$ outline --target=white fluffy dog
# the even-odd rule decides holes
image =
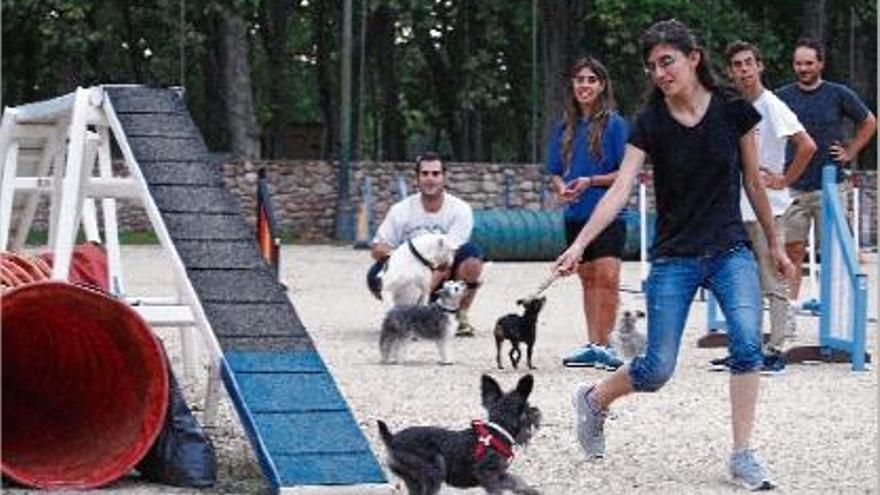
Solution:
[[[455,248],[444,234],[426,233],[415,238],[410,241],[399,246],[393,251],[388,261],[386,269],[382,275],[382,288],[383,300],[395,307],[405,305],[425,305],[429,301],[432,270],[442,265],[452,264]]]

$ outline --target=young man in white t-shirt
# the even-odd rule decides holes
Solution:
[[[459,326],[456,336],[473,336],[474,330],[468,319],[468,310],[475,296],[482,268],[482,253],[477,245],[469,241],[473,225],[473,215],[471,207],[461,199],[445,191],[446,170],[438,155],[433,152],[425,152],[416,159],[416,178],[419,191],[393,205],[380,226],[372,242],[371,255],[376,262],[370,269],[367,276],[368,287],[377,298],[381,298],[381,281],[379,275],[392,251],[398,246],[423,233],[443,233],[457,246],[452,267],[442,267],[435,272],[431,289],[436,289],[445,279],[461,280],[467,283],[468,291],[461,303],[458,313]]]
[[[751,102],[762,118],[755,131],[764,182],[776,225],[777,240],[780,245],[784,244],[781,220],[791,201],[789,187],[805,169],[816,149],[816,145],[790,108],[762,85],[761,77],[764,68],[760,51],[755,45],[742,41],[735,41],[727,46],[726,53],[729,75],[737,89]],[[795,322],[789,299],[790,295],[787,282],[778,276],[767,251],[767,241],[743,190],[741,197],[741,209],[744,223],[760,265],[762,290],[769,301],[771,330],[765,367],[768,371],[779,371],[785,366],[780,354],[786,339],[792,338],[795,331]],[[793,143],[795,151],[791,164],[786,171],[785,162],[786,144]]]

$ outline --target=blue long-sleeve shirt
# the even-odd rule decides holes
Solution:
[[[589,145],[589,137],[591,122],[589,118],[579,119],[576,125],[572,145],[571,162],[567,172],[563,174],[565,167],[562,144],[565,130],[565,121],[561,122],[554,128],[549,141],[547,160],[547,173],[560,176],[567,183],[579,177],[590,177],[607,174],[618,170],[622,160],[629,133],[629,129],[625,119],[616,112],[610,112],[602,142],[602,155],[601,159],[591,152]],[[596,185],[589,188],[576,200],[565,207],[565,221],[587,221],[598,203],[609,187]]]

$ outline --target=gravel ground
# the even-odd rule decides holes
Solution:
[[[726,461],[730,443],[727,374],[707,371],[706,362],[725,353],[723,349],[700,349],[694,344],[706,329],[705,303],[693,304],[675,376],[659,393],[632,395],[616,403],[606,427],[608,458],[595,464],[586,462],[571,431],[571,391],[579,381],[603,378],[605,371],[568,369],[560,365],[560,358],[585,339],[577,280],[564,278],[547,291],[548,303],[540,316],[535,358],[533,403],[543,411],[544,423],[530,446],[519,451],[512,469],[546,494],[577,494],[595,491],[623,494],[663,493],[722,494],[740,492],[726,481]],[[478,336],[454,341],[455,366],[438,366],[436,347],[426,343],[412,344],[407,365],[382,366],[378,361],[377,336],[384,309],[364,288],[364,275],[369,263],[368,252],[326,245],[293,245],[282,249],[282,273],[294,305],[382,462],[386,453],[376,433],[375,419],[384,419],[394,431],[410,425],[428,424],[460,429],[484,414],[479,400],[479,376],[489,372],[508,390],[524,371],[496,370],[491,327],[499,316],[516,310],[514,301],[535,289],[548,271],[547,263],[494,263],[487,267],[485,281],[471,312]],[[763,377],[754,441],[779,485],[778,493],[877,493],[877,372],[853,373],[847,364],[791,365],[782,376]],[[219,424],[210,430],[218,451],[219,481],[211,490],[192,491],[147,484],[128,477],[99,492],[104,494],[265,493],[267,489],[234,412],[224,396]],[[126,246],[123,251],[129,293],[141,295],[163,295],[174,285],[171,270],[157,246]],[[178,332],[160,329],[178,375],[182,377]],[[876,257],[864,269],[871,277],[869,317],[877,317]],[[800,342],[815,342],[817,318],[800,317]],[[637,289],[640,276],[638,263],[624,263],[624,289]],[[624,290],[620,308],[645,309],[643,295]],[[204,385],[204,372],[185,386],[197,409]],[[877,356],[877,324],[869,323],[872,355]],[[445,488],[442,493],[484,493],[480,490],[456,491]],[[24,494],[30,491],[5,487],[6,492]]]

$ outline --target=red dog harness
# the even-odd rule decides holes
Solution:
[[[490,449],[495,451],[506,459],[509,463],[513,461],[514,457],[514,453],[512,448],[513,442],[513,437],[503,428],[493,423],[480,420],[472,420],[472,426],[477,436],[477,442],[474,451],[474,459],[478,461],[482,460]],[[499,432],[501,436],[497,435]]]

